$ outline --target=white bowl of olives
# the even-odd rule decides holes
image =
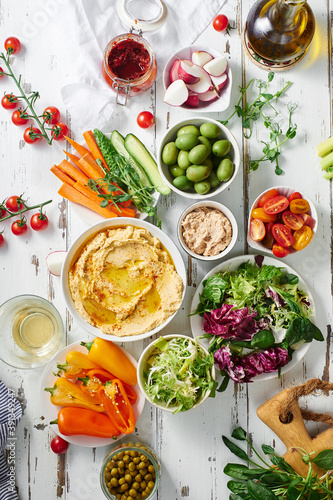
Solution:
[[[228,129],[218,121],[205,117],[195,117],[178,122],[165,134],[160,146],[158,156],[158,168],[163,179],[172,190],[184,197],[198,199],[213,197],[229,187],[237,175],[240,164],[240,152],[236,139]]]

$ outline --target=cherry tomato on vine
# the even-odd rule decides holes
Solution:
[[[43,118],[47,120],[45,121],[49,124],[56,124],[60,119],[60,113],[59,109],[53,106],[49,106],[44,110],[43,114]]]
[[[152,113],[148,111],[142,111],[137,117],[137,124],[142,128],[150,128],[154,123],[154,117]]]
[[[274,244],[272,248],[273,255],[279,258],[282,258],[288,255],[290,252],[288,248],[285,248],[277,244]]]
[[[68,448],[69,444],[69,443],[60,437],[58,436],[57,436],[53,438],[50,444],[50,446],[53,452],[57,454],[62,454],[66,452]]]
[[[276,196],[268,200],[263,206],[263,210],[264,210],[266,214],[277,214],[283,211],[287,208],[289,204],[288,200],[285,196],[279,195],[281,196]]]
[[[4,244],[5,240],[2,233],[0,233],[0,249]]]
[[[6,51],[10,53],[11,54],[16,54],[20,52],[21,48],[21,44],[18,38],[14,37],[10,37],[5,40],[4,44]]]
[[[24,111],[20,110],[22,109],[17,109],[19,110],[14,111],[12,115],[12,121],[14,125],[19,126],[26,125],[27,123],[28,118],[24,118]]]
[[[215,17],[213,21],[213,27],[216,31],[221,32],[227,31],[228,30],[229,22],[228,18],[226,15],[220,14]]]
[[[4,218],[7,214],[6,210],[1,208],[0,211],[0,219]]]
[[[275,197],[279,195],[278,191],[274,188],[273,188],[269,190],[260,197],[258,201],[258,207],[263,207],[268,200]]]
[[[0,67],[0,79],[4,77],[5,75],[4,76],[4,71],[2,67]]]
[[[295,192],[291,194],[288,198],[289,204],[292,200],[297,199],[302,199],[302,196],[300,192]]]
[[[66,135],[68,135],[69,130],[67,125],[65,123],[59,122],[55,124],[54,124],[51,132],[52,138],[54,135],[54,139],[55,141],[64,140]]]
[[[15,195],[8,197],[6,201],[6,207],[12,212],[17,212],[20,210],[24,209],[24,205],[17,201],[21,198],[18,196]]]
[[[265,237],[266,231],[264,223],[261,220],[257,219],[252,219],[250,223],[250,235],[251,239],[255,241],[259,241],[263,239]]]
[[[33,230],[37,231],[41,231],[46,229],[48,225],[48,219],[46,215],[45,214],[37,213],[33,215],[30,220],[30,224]]]
[[[24,140],[27,144],[34,144],[39,142],[42,138],[42,136],[37,134],[41,134],[41,132],[38,128],[32,127],[28,127],[24,132],[23,136]]]
[[[28,228],[25,217],[21,220],[16,220],[16,221],[12,223],[11,229],[13,234],[16,235],[22,235],[26,233]]]
[[[13,109],[17,107],[19,103],[18,99],[12,94],[8,94],[4,95],[1,101],[1,104],[3,108],[9,110],[9,109]]]

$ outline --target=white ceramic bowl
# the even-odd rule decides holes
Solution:
[[[200,260],[207,261],[213,261],[218,260],[223,258],[231,251],[235,244],[237,240],[238,232],[238,227],[237,222],[232,212],[226,207],[220,203],[215,201],[211,201],[203,201],[197,202],[189,206],[182,214],[179,219],[178,224],[177,232],[180,243],[183,249],[192,257]],[[193,252],[186,244],[184,240],[182,228],[181,223],[186,216],[191,212],[200,207],[205,207],[217,209],[221,212],[228,218],[231,223],[232,227],[232,236],[231,240],[229,244],[223,251],[216,255],[212,256],[204,256]]]
[[[268,248],[260,241],[254,241],[250,236],[250,223],[252,218],[251,216],[252,210],[258,207],[258,202],[262,195],[263,195],[272,189],[276,189],[280,195],[282,195],[288,198],[292,193],[296,192],[300,192],[303,198],[308,201],[311,210],[307,213],[315,220],[315,225],[313,229],[313,235],[312,239],[309,244],[310,244],[314,238],[317,228],[318,222],[318,218],[316,209],[311,199],[302,192],[296,189],[286,186],[274,186],[262,192],[255,200],[252,205],[249,213],[248,224],[248,228],[247,241],[249,246],[260,252],[265,252],[269,254],[273,255],[272,250]],[[289,246],[290,254],[296,253],[298,251]]]
[[[165,233],[155,226],[145,221],[125,217],[119,218],[102,221],[92,226],[82,233],[72,245],[68,252],[63,265],[61,275],[62,288],[67,306],[71,314],[81,327],[93,335],[116,342],[131,342],[144,339],[155,334],[167,325],[172,319],[178,311],[171,316],[161,325],[148,332],[137,335],[120,337],[103,333],[98,328],[93,326],[86,321],[77,310],[75,306],[70,292],[68,276],[70,270],[86,243],[98,233],[114,227],[132,225],[132,226],[144,228],[150,232],[153,236],[157,237],[170,254],[176,269],[183,282],[183,288],[182,299],[184,299],[186,288],[187,275],[185,266],[180,253],[177,247]]]
[[[152,353],[155,348],[155,344],[160,339],[156,339],[147,346],[142,353],[139,359],[137,366],[137,374],[138,384],[141,391],[149,403],[162,410],[172,413],[177,409],[177,407],[167,406],[169,407],[157,403],[150,400],[145,390],[145,383],[144,374],[147,370],[147,360],[151,357]],[[162,337],[168,341],[174,338],[182,338],[189,339],[194,343],[194,338],[183,335],[175,334],[167,335]],[[199,400],[191,409],[197,408],[199,406],[209,397],[211,391],[207,390]],[[216,374],[215,367],[213,364],[211,372],[212,379],[215,380]],[[207,356],[209,354],[206,348],[200,343],[200,347]]]
[[[175,192],[184,197],[194,199],[198,199],[202,200],[211,197],[215,196],[229,187],[234,180],[239,170],[240,164],[240,152],[237,141],[231,132],[223,125],[219,122],[213,119],[205,117],[193,117],[177,122],[172,128],[167,131],[162,140],[159,149],[157,162],[160,173],[163,179],[170,188]],[[220,128],[221,133],[217,140],[221,139],[225,139],[229,140],[231,144],[231,148],[228,154],[230,157],[234,165],[234,171],[232,176],[228,181],[220,183],[218,187],[205,194],[197,194],[193,188],[191,191],[183,191],[177,188],[173,184],[173,178],[169,171],[169,167],[162,160],[162,152],[164,147],[167,143],[175,141],[177,135],[177,131],[182,127],[186,125],[193,125],[199,128],[202,124],[208,122],[216,124]]]
[[[171,83],[170,76],[170,72],[174,62],[178,59],[182,60],[185,59],[190,60],[194,51],[204,51],[209,53],[215,58],[225,55],[228,60],[228,68],[227,70],[228,80],[225,86],[222,90],[219,98],[209,102],[200,102],[198,107],[191,107],[184,104],[180,107],[187,110],[197,112],[203,111],[205,112],[221,112],[227,109],[230,103],[232,84],[232,73],[229,62],[230,54],[223,54],[214,48],[198,45],[191,45],[180,49],[173,54],[171,56],[166,63],[163,72],[163,80],[164,90],[166,90]]]

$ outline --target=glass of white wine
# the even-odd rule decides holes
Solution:
[[[58,350],[64,347],[65,343],[65,335],[63,323],[60,315],[56,308],[48,301],[42,297],[31,295],[20,295],[12,298],[0,306],[0,358],[6,363],[17,368],[32,368],[40,366],[46,363],[55,355]]]

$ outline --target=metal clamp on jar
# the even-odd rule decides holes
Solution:
[[[103,74],[106,81],[116,93],[116,103],[125,106],[127,103],[127,98],[144,93],[152,86],[156,79],[157,67],[155,56],[150,44],[143,38],[142,32],[152,32],[158,30],[166,20],[167,10],[161,0],[118,0],[117,9],[119,17],[126,28],[129,29],[129,33],[122,34],[115,37],[109,42],[105,50],[103,65]]]

